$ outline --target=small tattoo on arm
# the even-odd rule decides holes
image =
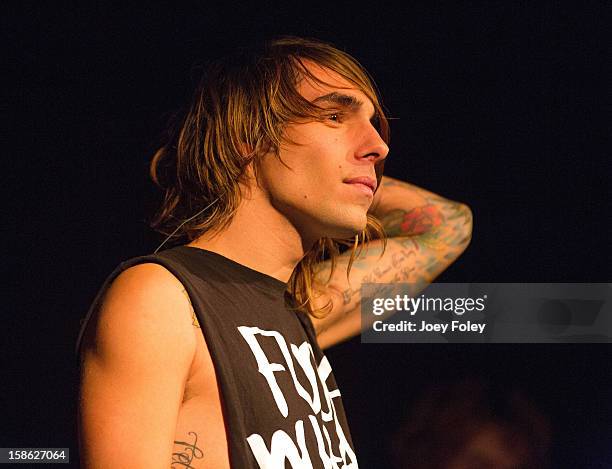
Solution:
[[[196,315],[188,294],[184,288],[183,287],[182,291],[187,298],[190,305],[192,317],[192,323],[196,328],[200,328],[199,322]]]
[[[194,310],[193,311],[193,307],[192,310],[192,323],[196,328],[200,328],[200,326]]]
[[[176,445],[182,446],[181,450],[173,453],[172,456],[171,468],[174,469],[180,468],[195,469],[191,464],[194,459],[199,459],[203,458],[203,453],[201,449],[197,447],[197,435],[194,431],[187,434],[193,436],[195,442],[191,443],[180,441],[174,441],[175,446]]]

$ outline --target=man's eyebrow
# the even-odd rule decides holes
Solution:
[[[353,95],[345,94],[337,92],[333,92],[318,97],[311,102],[314,104],[325,103],[329,103],[338,105],[347,109],[353,112],[357,111],[363,106],[363,102],[359,99]],[[375,117],[376,113],[374,112],[372,115],[371,119]]]

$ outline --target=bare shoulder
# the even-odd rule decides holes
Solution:
[[[196,345],[193,329],[192,309],[187,295],[181,282],[171,273],[161,265],[153,263],[146,263],[133,266],[120,273],[106,291],[84,346],[89,347],[93,346],[98,353],[107,353],[120,352],[127,347],[133,351],[138,344],[144,349],[170,347],[183,358],[193,357]]]
[[[123,271],[109,286],[84,338],[81,354],[81,371],[79,408],[82,467],[165,467],[171,460],[178,418],[195,357],[197,338],[191,318],[191,306],[179,280],[161,265],[151,263],[137,265]]]

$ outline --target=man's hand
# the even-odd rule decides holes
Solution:
[[[448,200],[411,184],[384,175],[369,212],[380,220],[388,238],[384,255],[382,240],[371,240],[355,259],[348,280],[346,272],[351,253],[349,249],[337,259],[337,265],[331,279],[322,290],[323,295],[316,300],[316,306],[321,307],[331,299],[333,307],[330,313],[322,319],[313,319],[319,343],[323,349],[360,333],[360,288],[362,283],[410,283],[416,285],[415,294],[425,288],[463,252],[470,242],[472,229],[472,215],[468,206]],[[316,277],[317,282],[323,285],[330,276],[331,262],[322,262]]]

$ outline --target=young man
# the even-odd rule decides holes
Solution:
[[[284,468],[358,468],[358,464],[332,369],[321,350],[360,333],[360,283],[412,282],[425,286],[458,257],[470,241],[471,215],[468,208],[406,183],[382,176],[382,165],[388,153],[388,126],[376,93],[365,71],[348,55],[319,41],[286,38],[269,43],[262,51],[242,54],[210,66],[190,105],[152,161],[152,178],[165,190],[165,200],[153,226],[176,236],[178,246],[122,263],[107,279],[89,312],[79,338],[81,365],[80,431],[82,462],[85,468],[111,467]]]

